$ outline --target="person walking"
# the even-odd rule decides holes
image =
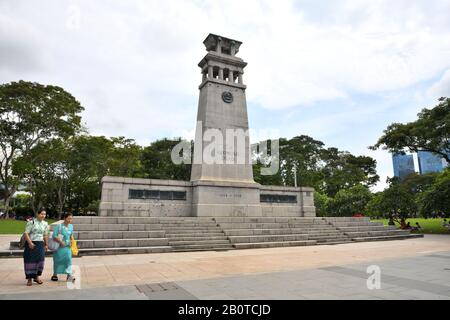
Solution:
[[[46,213],[45,209],[40,209],[37,214],[36,217],[27,222],[24,234],[26,243],[24,249],[24,253],[23,257],[24,261],[24,269],[27,282],[27,286],[31,286],[33,279],[37,284],[42,284],[43,282],[40,278],[44,269],[45,259],[45,253],[48,249],[48,238],[49,230],[48,223],[45,221]]]
[[[53,275],[51,278],[52,281],[58,281],[58,275],[63,274],[67,275],[67,281],[75,282],[75,279],[72,275],[72,254],[71,245],[74,240],[73,235],[73,226],[71,223],[74,216],[70,213],[65,213],[63,222],[57,225],[53,231],[53,239],[61,245],[58,248],[53,254]]]

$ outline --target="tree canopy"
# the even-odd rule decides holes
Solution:
[[[371,149],[377,149],[381,147],[394,153],[404,153],[407,149],[411,152],[425,151],[432,152],[442,157],[450,164],[450,98],[442,97],[434,108],[429,109],[425,108],[418,114],[418,120],[404,124],[400,123],[394,123],[389,125],[377,142]]]
[[[66,139],[74,135],[81,130],[81,118],[80,114],[84,109],[72,95],[60,87],[51,85],[44,85],[34,82],[19,81],[0,85],[0,181],[3,185],[5,190],[4,206],[8,209],[10,199],[17,189],[18,185],[24,177],[24,172],[20,171],[20,166],[13,172],[13,162],[19,157],[27,157],[31,163],[33,159],[29,158],[31,150],[38,144],[54,138]]]

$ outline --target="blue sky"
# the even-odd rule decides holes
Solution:
[[[369,149],[389,123],[412,121],[421,108],[435,105],[438,97],[450,95],[450,1],[358,0],[326,1],[170,1],[42,0],[38,2],[0,0],[0,81],[4,83],[21,79],[62,86],[77,97],[85,108],[83,118],[91,133],[109,136],[127,136],[144,145],[157,138],[180,136],[193,138],[196,116],[200,71],[197,64],[206,52],[201,41],[211,32],[243,41],[239,54],[248,64],[243,78],[246,84],[250,126],[258,132],[274,130],[284,137],[306,134],[325,143],[353,153],[373,156],[377,161],[381,181],[375,189],[383,189],[386,177],[393,174],[391,156],[383,150],[373,152]]]

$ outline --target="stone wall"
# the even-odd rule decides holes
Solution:
[[[255,183],[216,181],[196,181],[192,182],[171,180],[147,179],[115,177],[106,176],[102,180],[102,192],[99,216],[126,217],[185,217],[189,216],[218,217],[228,216],[233,217],[259,217],[263,216],[298,217],[306,217],[315,216],[314,200],[313,195],[314,189],[306,187],[293,187],[265,186]],[[175,199],[131,198],[130,189],[134,192],[141,190],[152,191],[185,193],[185,200]],[[294,197],[296,202],[260,202],[261,195],[273,195],[273,198],[287,196]]]
[[[102,192],[100,208],[100,216],[122,216],[145,217],[149,216],[160,217],[183,217],[192,215],[192,191],[191,182],[171,180],[147,179],[115,177],[105,176],[102,180]],[[135,190],[150,190],[173,191],[182,191],[186,192],[186,200],[168,200],[146,199],[129,199],[130,189]]]
[[[283,216],[306,217],[315,217],[314,194],[314,189],[309,187],[293,187],[260,185],[260,194],[287,195],[291,195],[296,197],[296,203],[281,203],[273,202],[269,203],[265,202],[261,202],[262,216]]]

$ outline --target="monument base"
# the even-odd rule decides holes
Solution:
[[[262,216],[260,200],[259,184],[254,183],[223,181],[213,181],[200,180],[192,182],[193,200],[192,204],[194,216],[203,217],[218,217],[216,216],[245,217]]]
[[[102,179],[102,193],[99,216],[158,217],[269,217],[275,216],[284,217],[315,217],[313,188],[303,187],[266,186],[251,182],[200,180],[189,182],[185,181],[115,177],[107,176]]]

